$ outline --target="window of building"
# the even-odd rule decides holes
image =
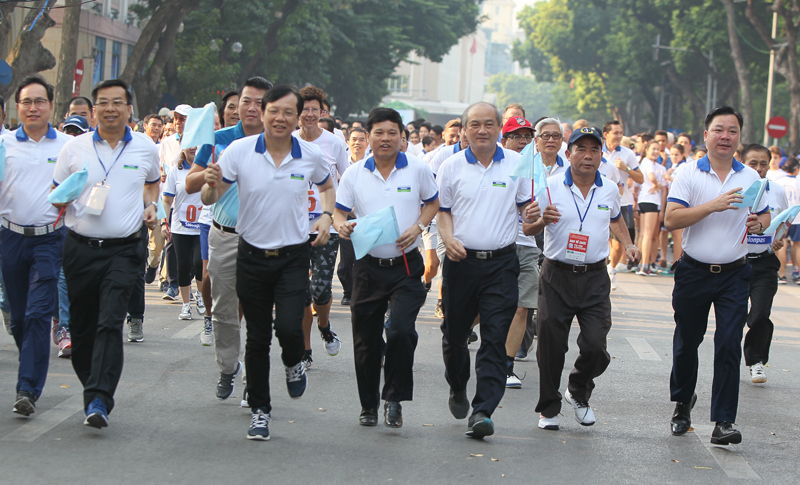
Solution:
[[[397,94],[410,94],[409,79],[409,75],[393,75],[388,80],[388,88],[390,93]]]
[[[104,79],[104,67],[105,57],[106,39],[97,35],[95,45],[95,56],[94,60],[93,83],[95,85]]]
[[[111,75],[111,79],[116,79],[120,76],[121,58],[122,43],[114,41],[112,45],[112,52]]]

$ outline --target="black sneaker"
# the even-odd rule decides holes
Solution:
[[[306,370],[312,367],[313,361],[312,354],[312,350],[304,350],[304,355],[301,361],[303,363]]]
[[[145,279],[146,284],[150,284],[154,282],[156,276],[157,270],[157,268],[152,267],[148,265],[146,272]]]
[[[266,441],[270,439],[269,429],[269,425],[271,418],[269,413],[264,413],[262,408],[256,408],[252,410],[251,423],[247,433],[247,439],[252,440],[259,440]]]
[[[741,443],[742,439],[742,436],[739,430],[733,428],[733,423],[727,422],[717,422],[713,431],[711,439],[711,443],[720,445],[737,444]]]
[[[424,284],[424,285],[426,292],[430,292],[432,287],[432,281],[430,282]]]
[[[285,369],[287,388],[290,397],[295,398],[301,397],[305,392],[307,385],[307,379],[304,365],[302,361],[291,367],[285,365]]]
[[[478,340],[478,336],[476,332],[473,330],[469,336],[468,339],[468,344],[470,344],[477,341]]]
[[[234,372],[230,374],[220,373],[220,377],[217,386],[216,395],[218,399],[222,400],[227,399],[233,394],[235,378],[242,372],[242,362],[239,361]]]
[[[486,436],[491,436],[494,432],[494,428],[491,419],[482,412],[478,412],[470,416],[468,423],[468,430],[466,434],[469,438],[481,439]]]
[[[351,301],[351,299],[349,295],[344,295],[340,302],[340,304],[343,306],[349,306]]]
[[[12,412],[19,414],[23,416],[29,416],[35,412],[35,405],[36,399],[33,394],[28,391],[18,391],[16,397],[16,401]]]

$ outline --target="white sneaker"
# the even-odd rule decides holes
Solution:
[[[567,390],[565,393],[565,398],[567,402],[571,404],[575,413],[576,422],[584,426],[590,426],[595,424],[595,417],[591,408],[587,402],[581,402],[573,399],[571,393]]]
[[[750,366],[750,372],[751,378],[753,383],[767,383],[767,377],[765,371],[765,367],[763,363],[758,363]]]
[[[538,425],[539,429],[552,430],[559,430],[559,426],[558,415],[551,418],[547,418],[540,414]]]
[[[616,269],[610,266],[608,266],[608,272],[610,279],[611,289],[612,291],[617,289],[617,274]]]
[[[210,346],[214,344],[214,335],[213,330],[212,321],[211,317],[206,315],[204,318],[204,326],[203,330],[200,335],[200,343],[204,346]]]
[[[521,379],[512,371],[508,371],[507,374],[506,388],[517,389],[521,389]]]
[[[321,330],[320,331],[321,336],[325,343],[326,352],[327,352],[329,356],[336,356],[339,352],[341,348],[341,342],[336,333],[331,330],[330,323],[327,328],[328,332],[326,333]]]
[[[185,303],[182,305],[182,309],[179,315],[179,319],[184,320],[192,320],[191,303]]]
[[[198,314],[202,315],[205,314],[206,309],[204,303],[204,301],[202,295],[200,291],[197,291],[196,296],[196,305],[198,313]]]

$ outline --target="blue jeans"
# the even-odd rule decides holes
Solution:
[[[6,298],[3,279],[2,275],[2,271],[0,271],[0,311],[10,315],[10,304]],[[2,261],[0,258],[0,266],[2,265]],[[10,326],[10,322],[9,323]]]
[[[63,269],[61,267],[59,274],[58,282],[59,324],[58,326],[59,330],[65,329],[69,330],[70,307],[67,290],[67,287]]]

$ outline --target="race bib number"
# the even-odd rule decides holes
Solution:
[[[200,227],[198,221],[202,206],[198,207],[188,203],[183,203],[180,208],[178,213],[181,224],[187,228],[196,229]]]
[[[321,203],[318,191],[313,189],[308,189],[308,196],[309,202],[308,211],[309,221],[313,220],[321,216],[321,210],[320,212]]]
[[[585,262],[589,239],[589,235],[576,230],[569,231],[566,253],[566,259],[580,263],[584,263]]]

